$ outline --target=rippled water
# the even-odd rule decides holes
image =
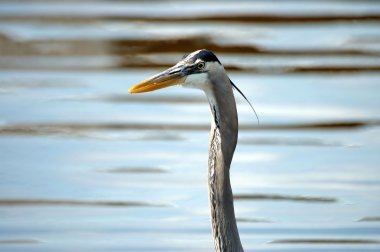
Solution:
[[[231,78],[253,103],[260,118],[260,127],[247,103],[238,97],[238,108],[240,125],[239,142],[231,169],[237,219],[244,248],[248,251],[378,251],[380,247],[380,133],[380,3],[376,1],[177,1],[157,1],[153,3],[133,1],[48,1],[0,1],[0,251],[213,251],[207,196],[207,149],[210,119],[206,99],[200,91],[176,87],[140,95],[130,95],[127,91],[132,85],[174,64],[186,53],[203,48],[213,50],[225,66]]]

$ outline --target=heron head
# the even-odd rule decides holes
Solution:
[[[174,66],[164,71],[145,80],[129,89],[129,93],[139,93],[148,92],[176,85],[181,85],[185,87],[189,87],[201,89],[205,89],[211,84],[210,80],[210,76],[214,76],[217,72],[224,71],[224,69],[220,62],[215,55],[215,54],[208,50],[202,49],[186,55]]]

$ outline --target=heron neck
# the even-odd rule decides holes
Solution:
[[[237,227],[234,210],[233,197],[230,181],[230,177],[229,173],[230,167],[237,141],[238,133],[238,124],[235,100],[231,89],[222,95],[215,94],[208,95],[212,116],[211,130],[210,134],[208,170],[209,201],[211,212],[212,225],[215,251],[243,251]],[[223,97],[223,100],[219,100],[219,97]]]

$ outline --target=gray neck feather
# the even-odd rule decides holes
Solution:
[[[239,252],[243,251],[237,227],[234,210],[232,189],[231,188],[229,171],[237,141],[238,133],[238,123],[235,99],[233,95],[232,86],[230,85],[228,77],[224,73],[226,80],[210,80],[217,81],[217,86],[213,83],[212,87],[218,87],[206,92],[209,100],[212,116],[211,130],[210,134],[208,170],[209,198],[209,202],[211,210],[212,228],[215,247],[215,251],[220,252]]]

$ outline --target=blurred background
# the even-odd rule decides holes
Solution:
[[[207,152],[210,116],[205,96],[201,91],[174,87],[142,95],[130,95],[127,90],[136,83],[175,64],[184,54],[204,48],[214,51],[227,70],[230,77],[254,105],[260,119],[260,125],[246,102],[237,94],[240,127],[239,140],[231,171],[236,213],[242,241],[246,251],[380,251],[380,113],[380,2],[367,0],[195,1],[7,0],[0,0],[0,251],[213,251],[207,193]]]

